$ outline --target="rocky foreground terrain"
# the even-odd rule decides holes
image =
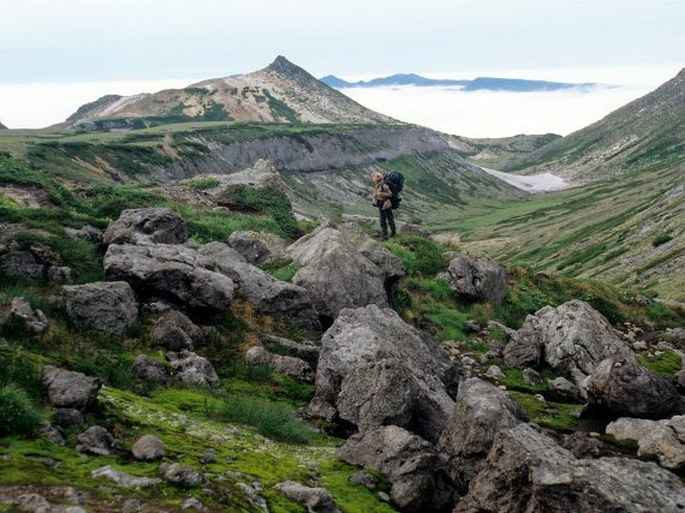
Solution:
[[[276,218],[288,231],[234,229],[223,238],[201,237],[196,218],[191,223],[170,207],[122,208],[102,229],[71,217],[58,244],[34,223],[4,222],[0,258],[3,285],[0,333],[0,511],[71,512],[247,511],[252,512],[676,512],[685,510],[685,397],[683,314],[642,296],[624,294],[618,299],[604,286],[563,281],[519,268],[505,269],[491,259],[430,241],[422,228],[402,223],[398,239],[382,243],[370,236],[369,220],[355,216],[305,229]],[[260,165],[236,182],[211,181],[199,194],[207,213],[247,208],[249,192],[273,203],[284,184]],[[82,243],[93,249],[91,260],[67,258]]]

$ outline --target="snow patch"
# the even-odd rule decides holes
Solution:
[[[520,189],[533,193],[553,191],[567,188],[571,185],[561,178],[551,173],[545,173],[527,176],[511,174],[482,167],[480,169],[493,176]]]
[[[106,108],[99,116],[106,116],[110,115],[144,97],[146,93],[123,97]]]

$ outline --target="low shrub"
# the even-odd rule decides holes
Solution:
[[[672,240],[673,236],[667,233],[661,233],[656,235],[654,239],[652,241],[652,245],[653,247],[657,247],[666,243]]]
[[[0,388],[0,436],[4,436],[12,434],[26,435],[36,429],[41,419],[32,402],[27,393],[13,383]]]

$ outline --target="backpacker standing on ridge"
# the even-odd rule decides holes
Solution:
[[[390,237],[396,237],[396,229],[393,212],[393,192],[390,186],[386,181],[383,175],[378,172],[372,172],[371,178],[376,187],[373,193],[373,205],[379,207],[379,217],[383,240],[388,240],[388,225],[390,228]],[[395,199],[395,209],[399,204],[399,199]],[[395,197],[398,195],[395,192]]]

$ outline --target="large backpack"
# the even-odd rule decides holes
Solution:
[[[404,177],[402,173],[394,171],[391,171],[384,176],[384,183],[388,185],[392,193],[391,200],[392,208],[395,209],[399,207],[401,202],[400,193],[402,192],[404,183]]]

